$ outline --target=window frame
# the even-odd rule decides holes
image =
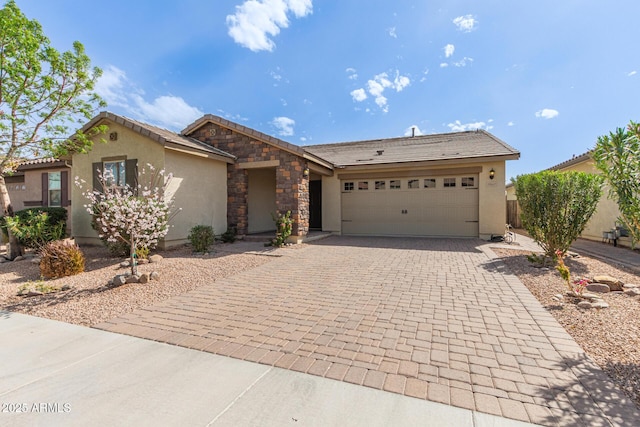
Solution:
[[[62,175],[61,171],[55,171],[53,172],[47,172],[47,206],[52,207],[63,207],[62,192]],[[53,201],[54,199],[53,194],[57,194],[58,203],[54,204]],[[56,182],[56,180],[52,180],[52,176],[56,176],[56,174],[58,178]],[[53,188],[52,183],[57,183],[57,188]]]

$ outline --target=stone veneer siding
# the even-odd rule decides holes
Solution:
[[[227,166],[227,184],[228,192],[227,221],[230,227],[236,227],[238,234],[248,234],[248,170],[239,167],[240,163],[279,160],[279,165],[276,169],[276,205],[279,213],[283,214],[290,210],[294,222],[292,236],[304,236],[308,233],[309,221],[309,178],[304,176],[304,170],[307,166],[306,160],[301,157],[221,126],[212,123],[208,123],[189,136],[200,140],[237,157],[237,161]]]

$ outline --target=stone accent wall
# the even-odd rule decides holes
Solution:
[[[276,204],[278,211],[283,214],[290,210],[294,223],[292,235],[301,237],[308,233],[309,221],[309,178],[304,176],[304,170],[308,165],[304,158],[213,123],[208,123],[189,136],[216,147],[237,157],[237,161],[227,166],[228,194],[227,221],[230,227],[236,227],[238,234],[247,234],[248,228],[248,170],[238,167],[240,163],[267,161],[279,161],[279,165],[276,169]]]

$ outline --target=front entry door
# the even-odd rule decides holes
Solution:
[[[322,229],[322,181],[320,180],[309,181],[309,229]]]

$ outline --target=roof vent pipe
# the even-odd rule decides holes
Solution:
[[[383,154],[384,150],[377,150],[377,155],[380,156]]]
[[[410,136],[415,137],[415,129],[416,129],[414,125],[411,129],[412,131],[412,135]]]

